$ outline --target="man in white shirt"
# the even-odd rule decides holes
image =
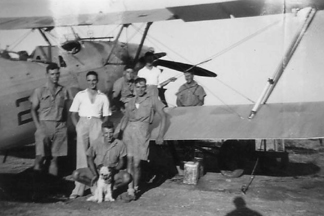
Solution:
[[[88,88],[84,90],[77,93],[70,108],[70,112],[72,112],[72,121],[75,126],[77,134],[77,158],[76,169],[88,167],[87,161],[86,152],[91,145],[92,145],[94,141],[101,137],[101,128],[102,122],[108,121],[108,116],[111,114],[109,108],[109,101],[106,95],[97,89],[98,79],[98,75],[95,71],[91,71],[87,73],[86,77],[88,84]],[[70,196],[71,199],[73,199],[83,195],[86,186],[80,183],[76,182],[75,187]]]
[[[137,76],[143,78],[147,79],[146,80],[147,89],[146,90],[149,95],[153,95],[157,96],[159,95],[158,88],[162,87],[178,79],[174,77],[170,78],[162,83],[160,81],[161,70],[153,66],[154,58],[154,54],[151,52],[146,52],[144,57],[146,65],[140,70],[138,72]]]

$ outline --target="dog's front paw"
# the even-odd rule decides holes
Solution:
[[[109,201],[112,202],[116,200],[110,196],[106,196],[105,199],[105,201]]]
[[[87,201],[97,202],[97,200],[95,196],[92,196],[88,198]]]

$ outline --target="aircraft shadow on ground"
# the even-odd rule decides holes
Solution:
[[[267,157],[267,159],[258,164],[258,165],[255,172],[256,175],[261,175],[282,177],[286,177],[303,176],[314,175],[319,172],[321,168],[315,164],[311,162],[305,163],[294,162],[290,162],[284,167],[282,167],[275,158],[269,159]],[[254,163],[250,163],[245,170],[244,174],[248,175],[252,174]]]

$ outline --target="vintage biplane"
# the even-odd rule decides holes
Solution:
[[[255,98],[255,103],[166,109],[168,120],[165,140],[235,140],[234,144],[228,141],[228,148],[224,148],[224,155],[235,151],[241,142],[236,140],[265,140],[322,138],[324,134],[324,129],[322,121],[324,101],[321,81],[324,75],[321,71],[324,66],[324,62],[321,58],[324,50],[324,45],[321,39],[323,21],[323,14],[324,2],[310,0],[292,1],[276,0],[216,0],[210,1],[185,3],[177,1],[156,4],[154,9],[146,9],[144,1],[143,10],[127,9],[111,12],[107,9],[93,13],[80,13],[76,16],[55,14],[38,16],[20,17],[0,17],[0,30],[23,29],[38,29],[46,41],[46,33],[54,27],[108,25],[119,24],[122,29],[131,23],[147,23],[146,30],[140,45],[120,43],[117,36],[112,42],[89,41],[78,38],[60,45],[61,55],[56,56],[58,62],[62,67],[61,83],[75,90],[85,87],[84,73],[91,69],[99,72],[101,82],[99,87],[108,94],[114,81],[121,76],[121,69],[123,65],[131,63],[135,64],[144,52],[150,48],[143,46],[146,33],[153,22],[179,19],[185,22],[225,19],[236,19],[277,14],[282,14],[283,21],[297,19],[299,24],[294,35],[283,50],[275,69],[269,79],[264,81],[267,87],[254,90],[261,93],[259,98]],[[31,62],[21,60],[15,61],[5,58],[0,58],[1,90],[1,131],[0,148],[5,148],[32,137],[34,129],[29,113],[28,97],[34,88],[44,83],[44,63],[53,61],[51,47],[49,43],[46,59],[35,59]],[[213,72],[195,66],[159,60],[161,65],[182,71],[190,69],[195,70],[197,75],[216,76]],[[152,125],[152,140],[156,136],[158,124],[158,118]],[[279,97],[284,100],[279,101],[271,99]],[[247,79],[246,86],[250,85]]]

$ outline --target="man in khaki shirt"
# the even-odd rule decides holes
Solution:
[[[125,104],[133,97],[134,97],[134,79],[136,76],[134,71],[131,67],[127,66],[125,66],[123,75],[124,76],[115,81],[115,82],[113,86],[113,98],[114,104],[118,109],[122,109],[122,112],[125,108]]]
[[[194,80],[194,76],[192,72],[184,72],[186,83],[181,86],[176,94],[177,98],[176,104],[180,107],[193,106],[200,106],[204,105],[204,99],[206,95],[206,94],[202,86],[198,85],[198,83]]]
[[[127,149],[127,171],[133,176],[133,180],[130,184],[127,192],[130,197],[136,198],[136,194],[139,190],[139,184],[141,176],[141,161],[148,161],[150,135],[149,126],[156,112],[161,117],[161,123],[158,135],[156,139],[156,144],[161,145],[164,141],[163,137],[165,128],[166,116],[163,110],[165,106],[155,95],[149,95],[146,91],[146,78],[137,78],[135,81],[135,94],[136,96],[129,101],[126,106],[126,110],[124,119],[121,124],[121,131],[123,131],[123,141],[126,145]]]
[[[36,154],[34,170],[42,171],[44,168],[43,166],[45,159],[51,160],[48,173],[57,176],[58,172],[57,158],[60,156],[67,156],[67,138],[66,115],[66,103],[69,97],[66,89],[58,83],[60,75],[59,68],[56,63],[51,63],[46,67],[47,82],[45,86],[35,89],[29,99],[31,103],[31,114],[37,130],[35,134]]]
[[[89,186],[92,186],[91,190],[94,192],[96,187],[95,183],[99,176],[98,171],[98,167],[105,166],[113,168],[114,177],[114,189],[124,186],[131,182],[132,179],[130,174],[124,170],[126,163],[125,164],[126,154],[126,147],[122,141],[114,138],[113,136],[114,132],[114,128],[112,122],[108,121],[102,124],[102,136],[91,145],[87,151],[87,160],[90,167],[77,169],[73,174],[73,178],[77,181],[81,182]]]

